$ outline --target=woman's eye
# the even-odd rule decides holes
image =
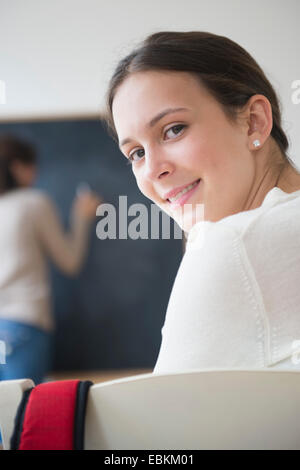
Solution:
[[[175,137],[180,133],[180,129],[181,130],[188,126],[185,125],[175,125],[168,129],[165,133],[166,134],[171,131],[174,132],[175,129]],[[141,151],[143,151],[143,149],[139,149],[133,152],[129,155],[127,164],[132,164],[133,161],[139,161],[139,159],[135,159],[134,156],[136,154]],[[178,130],[179,129],[179,132]]]
[[[129,155],[127,164],[131,164],[133,160],[134,161],[139,161],[135,159],[134,156],[136,154],[141,151],[143,151],[143,149],[139,149],[133,152]]]
[[[173,131],[175,128],[175,130],[179,128],[180,129],[182,129],[186,127],[186,125],[176,125],[172,127],[166,131],[166,135],[169,131]],[[179,134],[179,132],[175,132],[175,136]]]

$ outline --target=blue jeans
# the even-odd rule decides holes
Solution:
[[[29,378],[33,380],[36,385],[43,382],[47,373],[51,370],[53,357],[53,343],[54,336],[52,332],[47,332],[39,328],[23,323],[4,319],[0,319],[0,348],[0,380],[10,380],[22,378]],[[2,442],[1,429],[0,431],[0,445]]]
[[[53,354],[53,342],[54,336],[52,332],[48,332],[37,327],[28,324],[4,319],[0,319],[0,339],[2,342],[2,357],[4,344],[5,359],[0,361],[0,380],[10,380],[22,378],[29,378],[33,380],[36,385],[43,382],[52,366]]]

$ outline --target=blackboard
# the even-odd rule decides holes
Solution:
[[[183,254],[181,238],[171,238],[145,239],[100,239],[95,232],[100,219],[96,218],[91,231],[88,255],[79,274],[71,279],[63,274],[50,262],[49,267],[53,298],[53,313],[56,323],[53,371],[137,368],[151,368],[155,365],[161,342],[161,332],[172,287]],[[38,152],[39,171],[35,186],[46,191],[56,204],[64,227],[68,228],[70,209],[78,184],[85,182],[107,202],[118,208],[120,195],[126,195],[128,207],[135,203],[142,203],[150,209],[152,202],[143,195],[138,188],[131,168],[113,140],[108,134],[101,119],[87,119],[14,122],[0,124],[0,133],[9,132],[35,144]],[[170,228],[174,228],[174,222],[170,220]],[[128,216],[128,222],[134,218]]]

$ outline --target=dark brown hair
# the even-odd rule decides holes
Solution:
[[[0,195],[10,190],[17,188],[19,185],[14,176],[11,170],[11,166],[12,162],[17,161],[21,162],[24,164],[32,165],[36,164],[37,158],[36,148],[33,144],[7,133],[0,135]]]
[[[258,64],[250,54],[238,44],[226,37],[206,32],[198,31],[184,32],[162,31],[148,36],[140,45],[118,63],[109,84],[106,99],[106,109],[104,115],[104,121],[107,126],[108,133],[117,141],[117,134],[114,123],[112,111],[112,105],[117,89],[130,74],[141,71],[158,70],[191,72],[219,103],[229,120],[236,122],[240,110],[254,94],[261,94],[268,98],[272,108],[273,124],[271,135],[278,146],[281,154],[280,160],[284,165],[290,163],[294,168],[294,164],[287,154],[289,143],[281,123],[281,104],[271,84]]]

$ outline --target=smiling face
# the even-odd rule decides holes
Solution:
[[[242,210],[249,195],[255,173],[255,166],[249,147],[249,137],[245,126],[239,126],[229,121],[219,104],[192,74],[184,72],[154,71],[132,73],[118,88],[113,103],[112,112],[121,150],[126,157],[131,159],[133,172],[141,192],[175,220],[186,233],[199,220],[215,221]],[[176,200],[168,200],[168,192],[175,190],[175,193],[185,188],[189,188]],[[165,114],[161,117],[148,124],[161,113]],[[163,113],[171,109],[176,111]]]

